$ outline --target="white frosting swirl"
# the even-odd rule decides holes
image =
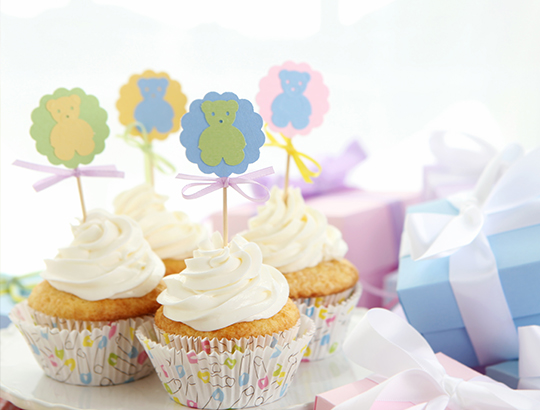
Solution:
[[[193,250],[197,248],[198,244],[209,236],[207,231],[201,224],[192,222],[184,212],[171,212],[166,209],[164,204],[168,198],[162,195],[158,195],[150,184],[142,184],[120,194],[114,199],[115,214],[131,216],[142,228],[146,240],[161,259],[184,259],[192,256]]]
[[[68,247],[59,249],[58,255],[52,260],[45,260],[46,269],[41,276],[55,288],[75,295],[82,299],[90,301],[136,297],[144,296],[156,287],[165,274],[165,268],[163,263],[144,239],[142,231],[135,221],[125,216],[115,216],[104,210],[96,209],[87,214],[86,221],[71,228],[75,238]]]
[[[306,205],[299,188],[289,188],[287,202],[283,198],[283,190],[273,186],[269,201],[258,209],[259,214],[248,221],[249,229],[240,234],[249,241],[257,243],[261,248],[264,263],[276,267],[284,274],[315,266],[322,261],[342,259],[348,250],[347,244],[343,241],[341,233],[337,228],[328,224],[325,216],[320,212]]]
[[[178,274],[168,276],[164,278],[167,288],[158,297],[158,302],[164,306],[163,314],[173,321],[181,322],[199,331],[211,331],[221,329],[236,323],[253,321],[272,317],[282,309],[288,300],[289,286],[283,275],[276,269],[262,263],[262,255],[258,246],[238,236],[234,237],[229,245],[223,247],[223,239],[219,233],[215,232],[210,240],[204,241],[194,253],[194,258],[186,260],[187,268]]]

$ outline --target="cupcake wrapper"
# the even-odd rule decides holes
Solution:
[[[313,361],[325,359],[339,351],[343,342],[354,309],[362,293],[362,287],[359,283],[354,287],[338,294],[322,297],[302,299],[293,299],[294,303],[298,306],[300,313],[305,315],[312,319],[315,323],[315,333],[304,355],[303,361]]]
[[[198,352],[185,350],[181,348],[169,347],[160,343],[152,325],[147,323],[137,329],[136,334],[144,346],[166,391],[175,402],[192,408],[219,409],[253,407],[273,402],[282,397],[286,392],[300,363],[305,349],[314,332],[314,322],[302,314],[300,321],[297,338],[283,345],[273,344],[263,347],[258,346],[242,351],[235,348],[233,353],[212,351],[209,355],[206,351]]]
[[[295,326],[288,330],[270,335],[236,339],[212,339],[197,337],[187,337],[166,333],[154,324],[154,329],[158,342],[168,347],[190,351],[192,350],[198,353],[204,351],[208,354],[213,352],[220,353],[233,353],[237,350],[242,352],[247,349],[254,350],[255,347],[261,348],[278,345],[283,346],[296,338],[300,327],[300,319]]]
[[[150,316],[145,316],[113,322],[89,322],[60,319],[32,310],[25,300],[14,307],[9,316],[28,343],[38,363],[49,377],[64,383],[89,386],[107,386],[135,381],[152,373],[153,367],[145,351],[134,334],[137,327],[145,323],[151,324],[154,319]]]

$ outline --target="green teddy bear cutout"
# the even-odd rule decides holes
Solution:
[[[201,151],[201,158],[204,163],[210,166],[217,166],[223,158],[224,162],[231,166],[240,164],[243,160],[245,155],[243,150],[247,144],[241,131],[232,125],[234,123],[239,106],[235,100],[218,100],[216,101],[205,101],[201,104],[201,108],[209,125],[202,133],[200,137],[198,146]]]

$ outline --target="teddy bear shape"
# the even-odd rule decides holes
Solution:
[[[312,112],[310,101],[306,98],[303,94],[310,79],[310,74],[306,72],[284,70],[280,70],[279,76],[283,93],[279,94],[274,100],[271,106],[272,114],[272,122],[279,127],[286,127],[290,122],[294,128],[300,130],[308,126],[309,122],[309,118]]]
[[[169,83],[166,78],[140,78],[137,83],[143,99],[137,106],[134,113],[135,120],[143,124],[148,134],[154,128],[160,133],[168,133],[173,127],[174,112],[172,107],[164,98]]]
[[[233,126],[239,106],[237,101],[233,100],[219,100],[215,101],[205,101],[201,104],[201,108],[205,115],[206,120],[209,125],[202,133],[200,137],[198,146],[201,151],[201,158],[204,163],[210,166],[217,166],[223,158],[224,162],[231,166],[240,164],[243,160],[245,155],[243,150],[246,145],[245,139],[241,131],[237,128]]]
[[[57,123],[53,128],[50,135],[50,141],[51,145],[54,149],[55,156],[61,160],[67,161],[73,158],[76,152],[82,156],[90,155],[96,147],[93,138],[94,132],[91,126],[84,120],[79,118],[81,98],[77,95],[70,95],[53,100],[49,100],[45,106]]]

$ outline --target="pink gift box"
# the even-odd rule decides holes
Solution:
[[[343,238],[350,248],[346,256],[356,267],[360,274],[361,280],[364,285],[364,290],[358,306],[371,308],[382,305],[382,297],[369,292],[372,288],[383,289],[383,276],[397,269],[398,264],[399,246],[403,224],[404,214],[407,207],[420,201],[421,193],[388,193],[368,192],[356,189],[352,189],[306,199],[306,204],[324,213],[330,224],[338,228],[343,233]],[[230,236],[247,229],[248,219],[256,214],[257,204],[250,203],[228,210]],[[218,212],[210,216],[214,229],[221,231],[222,215]]]
[[[314,406],[314,410],[331,410],[336,406],[355,396],[367,391],[386,379],[377,375],[373,375],[366,378],[329,391],[316,396]],[[454,377],[469,380],[481,375],[481,374],[467,367],[442,353],[437,353],[436,356],[438,360],[445,369],[448,375]],[[415,404],[410,402],[384,401],[378,401],[372,406],[372,410],[404,410]]]

